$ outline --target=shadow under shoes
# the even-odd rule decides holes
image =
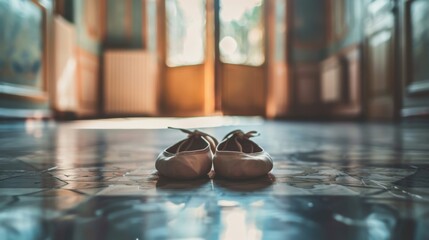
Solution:
[[[270,155],[257,144],[249,139],[258,135],[256,131],[252,131],[245,133],[240,130],[235,130],[226,135],[222,141],[217,147],[213,160],[214,169],[217,177],[218,176],[230,179],[246,179],[260,177],[265,175],[273,169],[273,161]]]
[[[212,165],[213,154],[218,143],[216,139],[208,134],[196,130],[192,131],[185,129],[177,129],[189,135],[186,139],[182,140],[160,153],[155,162],[155,167],[160,175],[170,178],[179,179],[193,179],[206,176],[211,171]]]

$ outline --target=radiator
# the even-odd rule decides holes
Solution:
[[[107,115],[155,115],[157,112],[157,65],[156,58],[153,54],[138,50],[107,50],[104,55],[104,94],[103,98],[104,112]]]

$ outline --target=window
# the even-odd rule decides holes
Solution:
[[[264,52],[264,39],[263,16],[263,0],[220,0],[220,40],[219,44],[220,56],[221,61],[225,63],[238,64],[257,66],[262,65],[265,59]]]
[[[206,2],[201,0],[166,0],[167,36],[167,58],[166,62],[168,66],[180,66],[200,64],[204,63],[205,35],[205,25],[206,13],[205,8]]]

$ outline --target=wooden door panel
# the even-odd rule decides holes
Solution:
[[[222,68],[223,82],[222,106],[225,113],[229,114],[258,115],[264,115],[265,111],[265,69],[262,67],[255,67],[239,65],[224,64]]]
[[[157,1],[158,7],[158,20],[161,24],[158,33],[158,37],[162,42],[157,43],[159,48],[161,67],[159,72],[161,80],[161,107],[164,114],[176,116],[187,116],[194,115],[209,114],[213,112],[213,107],[214,83],[213,85],[214,78],[213,74],[214,70],[213,32],[214,18],[213,0],[199,1],[201,0],[187,1],[170,0],[168,1]],[[196,8],[189,12],[191,6]]]
[[[198,65],[196,66],[189,66],[170,68],[166,72],[165,99],[165,106],[169,111],[175,115],[202,113],[204,109],[205,92],[204,91],[204,65]]]
[[[265,115],[267,102],[266,99],[266,85],[268,85],[267,62],[268,54],[267,19],[268,1],[252,2],[251,0],[247,5],[237,4],[229,0],[218,0],[216,3],[216,17],[217,21],[216,30],[216,81],[218,81],[218,92],[222,111],[227,114],[238,115]]]

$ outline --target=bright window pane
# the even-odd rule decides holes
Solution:
[[[200,64],[204,62],[205,30],[205,0],[166,0],[167,32],[167,66],[179,66]]]
[[[221,61],[226,63],[250,65],[257,66],[263,64],[264,60],[264,48],[263,13],[263,0],[220,0],[220,40],[219,45]]]

